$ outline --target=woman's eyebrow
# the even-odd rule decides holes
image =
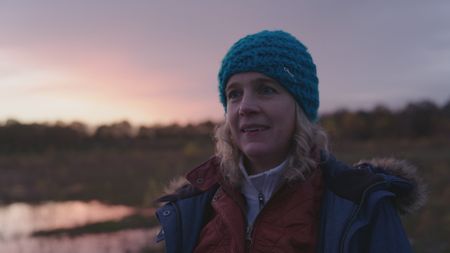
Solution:
[[[233,83],[229,83],[226,87],[225,91],[228,91],[230,89],[235,88],[236,85],[239,85],[239,82],[231,82]]]

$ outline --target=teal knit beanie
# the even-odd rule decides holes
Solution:
[[[221,67],[218,75],[220,100],[226,110],[227,103],[225,90],[227,82],[232,75],[244,72],[258,72],[276,80],[291,94],[303,110],[310,121],[315,122],[317,119],[317,113],[319,105],[318,79],[316,72],[316,67],[308,50],[302,43],[289,33],[282,31],[262,31],[255,34],[249,35],[238,40],[229,50],[223,59]]]

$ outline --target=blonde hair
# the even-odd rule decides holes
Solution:
[[[291,182],[295,180],[306,180],[318,165],[320,161],[320,151],[328,151],[328,138],[324,130],[318,124],[310,122],[301,108],[296,103],[296,126],[291,146],[290,152],[287,159],[287,168],[284,172],[283,176],[286,181]],[[239,168],[239,164],[242,153],[233,141],[231,137],[230,124],[226,116],[225,121],[218,125],[215,132],[216,146],[216,155],[219,159],[221,172],[225,179],[232,185],[236,187],[240,186],[243,175]]]

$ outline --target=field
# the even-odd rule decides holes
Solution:
[[[34,203],[49,200],[67,200],[71,199],[86,200],[95,199],[110,203],[132,205],[138,207],[150,207],[154,205],[153,200],[162,194],[164,187],[174,178],[182,175],[194,166],[210,156],[213,152],[212,142],[200,141],[190,141],[176,147],[169,145],[152,150],[131,149],[98,149],[81,151],[51,150],[41,153],[16,154],[0,156],[0,184],[1,200],[5,203],[19,201]],[[407,160],[416,165],[428,186],[429,198],[426,206],[417,213],[404,217],[404,222],[416,252],[450,252],[450,246],[447,240],[450,234],[450,170],[450,144],[442,140],[425,140],[394,140],[336,143],[331,144],[332,152],[340,159],[352,164],[361,159],[377,157],[393,157]]]

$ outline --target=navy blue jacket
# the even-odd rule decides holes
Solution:
[[[408,212],[410,208],[419,206],[423,200],[417,181],[411,180],[410,172],[404,172],[406,163],[393,160],[372,161],[368,163],[363,163],[354,168],[337,161],[333,156],[328,156],[320,166],[324,172],[325,184],[321,214],[320,231],[317,252],[322,253],[359,253],[363,252],[376,253],[383,252],[391,253],[413,252],[397,211]],[[157,210],[156,214],[161,224],[162,228],[157,240],[165,240],[166,252],[170,253],[187,252],[192,252],[195,247],[206,217],[209,204],[217,188],[217,185],[206,191],[199,191],[187,184],[179,193],[164,199],[169,202]]]

